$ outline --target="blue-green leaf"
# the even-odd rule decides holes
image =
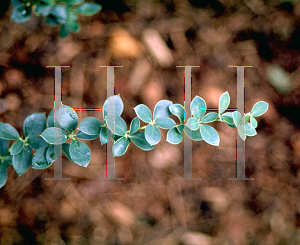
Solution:
[[[250,116],[250,122],[253,128],[256,128],[258,124],[256,119],[252,116]]]
[[[75,20],[71,18],[68,18],[68,19],[66,24],[68,29],[73,32],[78,33],[80,31],[81,27],[79,23]]]
[[[94,117],[87,117],[82,120],[78,128],[81,131],[86,134],[91,135],[99,135],[102,125],[99,119],[98,119]]]
[[[207,107],[205,102],[201,97],[197,96],[195,96],[191,103],[190,107],[192,115],[197,119],[200,120],[203,116],[205,114],[206,110]]]
[[[59,159],[58,158],[61,154],[61,152],[60,151],[56,152],[55,151],[55,147],[54,145],[50,145],[50,147],[49,145],[46,151],[46,159],[48,164],[51,165],[51,162],[52,164],[55,160]]]
[[[150,145],[146,139],[145,136],[144,132],[137,132],[135,133],[131,135],[130,134],[130,138],[135,145],[141,149],[147,151],[151,150],[156,146],[154,145]]]
[[[257,134],[257,133],[254,127],[252,127],[252,126],[248,121],[244,126],[244,130],[245,134],[249,136],[253,136]]]
[[[167,134],[167,138],[166,141],[172,144],[179,144],[182,140],[183,137],[181,133],[179,133],[177,129],[174,127],[170,129]]]
[[[178,132],[182,134],[184,130],[185,126],[185,124],[179,124],[181,125],[177,125],[176,128]]]
[[[220,118],[222,118],[220,119],[226,123],[227,122],[229,124],[234,124],[234,121],[233,116],[231,112],[227,112],[227,113],[222,114]]]
[[[78,124],[78,118],[77,114],[71,107],[64,105],[63,105],[59,108],[57,117],[61,116],[61,122],[60,120],[61,127],[71,133],[72,131],[73,133]]]
[[[103,117],[105,121],[108,114],[109,115],[121,116],[121,115],[123,111],[123,106],[124,108],[123,102],[120,96],[121,95],[113,95],[115,96],[111,96],[104,102],[103,109]]]
[[[12,155],[16,155],[16,154],[20,153],[24,146],[24,141],[20,140],[19,140],[15,142],[14,142],[10,150],[10,154]]]
[[[245,130],[245,125],[244,124],[240,124],[237,129],[238,129],[238,133],[241,138],[245,141],[246,137]]]
[[[74,5],[82,3],[84,0],[60,0],[58,1],[63,2],[69,5]]]
[[[200,126],[200,131],[201,135],[205,141],[209,144],[213,145],[218,146],[219,144],[220,139],[218,134],[216,130],[212,127],[208,125],[202,124]]]
[[[69,148],[70,148],[70,144],[66,143],[62,144],[62,150],[68,159],[68,160],[73,162],[73,160],[71,158]]]
[[[13,9],[11,16],[11,20],[18,23],[22,23],[28,21],[31,16],[32,11],[30,5],[29,7],[25,5],[21,5]]]
[[[32,161],[32,168],[35,169],[44,169],[48,168],[51,165],[52,161],[51,163],[47,162],[46,156],[46,152],[48,148],[48,146],[44,146],[36,150],[36,151],[33,156]]]
[[[176,124],[174,120],[170,118],[166,117],[164,118],[159,118],[155,119],[155,125],[156,125],[161,128],[165,129],[169,129],[175,126]]]
[[[55,16],[54,16],[50,14],[47,16],[46,15],[45,21],[46,23],[52,26],[56,26],[60,24]]]
[[[41,147],[50,145],[41,137],[39,136],[35,136],[37,137],[32,137],[27,140],[28,145],[32,148],[36,150]]]
[[[183,106],[179,104],[174,104],[170,106],[169,107],[170,112],[178,117],[180,121],[180,123],[183,123],[185,119],[185,110]]]
[[[228,107],[230,103],[230,97],[228,92],[226,90],[226,92],[222,94],[219,100],[219,115],[221,115]]]
[[[150,110],[146,105],[142,104],[139,105],[134,108],[134,109],[136,113],[140,120],[141,120],[147,123],[151,123],[152,121],[152,115]]]
[[[18,7],[24,4],[22,1],[18,0],[11,0],[11,5],[12,3],[13,7]]]
[[[52,5],[45,4],[41,2],[39,4],[39,1],[36,5],[35,9],[35,13],[36,13],[42,16],[47,16],[49,13],[50,15],[50,13],[52,9]]]
[[[113,148],[112,146],[112,151],[114,156],[120,156],[124,155],[127,150],[130,143],[130,139],[125,137],[123,137],[121,138],[115,142],[114,143]]]
[[[107,118],[107,125],[111,132],[120,136],[125,136],[127,131],[127,127],[126,123],[123,118],[122,118],[119,116],[108,115]]]
[[[192,131],[192,130],[187,127],[185,127],[184,130],[185,134],[191,139],[195,141],[200,141],[204,139],[202,137],[199,129],[197,130]]]
[[[135,117],[131,122],[130,126],[130,130],[129,134],[131,134],[131,135],[138,131],[138,130],[140,126],[140,122],[138,118],[139,117]]]
[[[9,147],[9,142],[8,140],[2,139],[0,137],[0,156],[5,156],[9,155],[8,151]]]
[[[218,113],[212,112],[211,113],[207,113],[201,120],[201,123],[207,123],[215,121],[218,117]]]
[[[64,5],[55,4],[53,8],[50,14],[50,15],[46,16],[49,17],[49,16],[51,17],[57,22],[60,24],[62,24],[66,23],[68,14],[67,6],[62,6]]]
[[[101,144],[105,144],[110,141],[112,137],[112,133],[111,132],[108,128],[104,127],[102,127],[100,133],[99,137],[100,139]]]
[[[268,103],[267,103],[263,101],[260,101],[256,103],[253,107],[251,111],[251,116],[256,117],[260,116],[266,112],[268,108]]]
[[[82,131],[78,131],[75,136],[80,139],[87,140],[93,140],[97,138],[98,138],[99,134],[97,135],[91,135],[83,133]]]
[[[193,117],[191,117],[187,120],[186,125],[186,126],[192,130],[193,132],[193,130],[197,130],[199,128],[199,124],[197,119]]]
[[[50,127],[56,127],[61,128],[61,125],[59,123],[59,118],[61,121],[61,117],[58,117],[57,113],[59,112],[57,110],[55,117],[56,115],[56,121],[54,121],[54,110],[52,110],[48,116],[47,121],[47,125],[48,129]]]
[[[148,124],[145,129],[145,137],[148,142],[150,145],[154,145],[158,143],[161,139],[161,133],[159,129],[154,125],[150,124]]]
[[[44,113],[34,113],[26,117],[26,118],[23,125],[23,129],[25,136],[26,137],[30,138],[41,134],[46,127],[46,118]]]
[[[101,10],[102,6],[100,4],[94,3],[85,3],[73,9],[73,13],[80,14],[84,15],[89,16],[93,15],[97,13]]]
[[[67,25],[66,24],[62,24],[60,27],[59,32],[60,37],[63,38],[67,37],[69,35],[70,31]]]
[[[13,158],[12,163],[14,168],[18,175],[21,175],[27,171],[31,164],[32,158],[32,151],[30,147],[28,146],[24,146],[24,147],[20,153],[18,154],[13,156]]]
[[[235,110],[232,114],[233,120],[234,120],[234,124],[235,124],[237,128],[239,124],[242,123],[243,123],[241,119],[242,118],[240,112],[236,111]]]
[[[250,113],[248,113],[244,115],[242,119],[242,121],[244,124],[248,122],[249,122],[250,118]]]
[[[91,159],[91,152],[88,146],[84,143],[80,141],[76,140],[72,140],[69,150],[72,161],[81,166],[86,167],[87,167]]]
[[[0,188],[2,188],[5,184],[7,180],[7,169],[0,161]]]
[[[20,138],[19,134],[15,128],[9,124],[8,123],[4,123],[0,122],[0,138],[10,140],[16,140]]]
[[[43,133],[41,135],[44,140],[50,144],[61,144],[65,142],[68,139],[67,134],[64,130],[60,128],[59,128],[52,127],[45,129]]]
[[[172,104],[172,102],[168,100],[160,100],[155,106],[153,114],[153,119],[163,118],[170,117],[172,113],[171,112],[169,109],[169,108]]]

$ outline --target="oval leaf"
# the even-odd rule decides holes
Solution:
[[[190,106],[191,112],[194,117],[199,120],[202,118],[206,111],[206,104],[204,100],[200,97],[199,96],[195,96],[195,97],[192,101]]]
[[[27,137],[33,137],[41,134],[46,127],[46,118],[44,113],[34,113],[26,117],[26,118],[23,125],[23,130],[26,138]]]
[[[155,121],[155,125],[156,125],[161,128],[165,129],[169,129],[175,126],[176,124],[174,120],[170,118],[166,117],[164,118],[157,118]]]
[[[94,3],[85,3],[73,9],[73,13],[80,14],[84,15],[89,16],[93,15],[97,13],[101,10],[102,6],[100,4]]]
[[[57,146],[52,145],[48,146],[48,147],[46,151],[46,159],[48,164],[51,165],[54,161],[58,159],[58,158],[61,154],[61,149],[60,147],[62,146]]]
[[[145,137],[145,136],[144,132],[138,132],[134,133],[134,134],[130,136],[130,138],[135,145],[141,149],[147,151],[151,150],[156,146],[154,145],[150,145],[147,141]]]
[[[145,129],[145,137],[148,142],[150,145],[154,145],[158,143],[161,139],[161,133],[159,129],[154,125],[150,124],[148,124]]]
[[[127,150],[130,143],[130,140],[129,139],[125,137],[121,137],[120,139],[115,142],[112,148],[113,155],[116,156],[120,156],[124,155]]]
[[[59,128],[52,127],[44,130],[44,131],[41,135],[44,140],[50,144],[61,144],[63,143],[68,139],[67,134],[63,129]]]
[[[253,107],[251,111],[251,116],[256,117],[260,116],[266,112],[268,108],[268,103],[267,103],[263,101],[260,101],[256,103]]]
[[[243,123],[241,119],[241,115],[240,112],[236,111],[235,110],[232,114],[233,119],[234,123],[236,126],[236,128],[239,124]]]
[[[183,123],[185,119],[185,110],[183,106],[179,104],[174,104],[169,107],[170,112],[178,117],[180,121],[180,123]]]
[[[175,127],[173,128],[172,128],[168,131],[167,136],[167,137],[166,141],[172,144],[179,144],[181,142],[183,137],[181,133],[179,133],[177,129]]]
[[[226,90],[226,92],[222,94],[219,100],[219,115],[221,115],[228,107],[230,103],[230,97],[228,92]]]
[[[135,117],[131,122],[130,126],[130,130],[129,134],[133,134],[138,131],[138,130],[140,126],[140,122],[138,118],[139,117]]]
[[[244,126],[244,130],[245,134],[249,136],[253,136],[257,134],[256,130],[255,129],[251,124],[247,122]]]
[[[156,104],[154,109],[153,116],[154,119],[170,117],[172,113],[171,112],[169,109],[169,108],[172,104],[172,102],[168,100],[161,100]]]
[[[256,128],[258,124],[256,119],[252,116],[250,116],[250,122],[253,128]]]
[[[42,16],[47,16],[49,13],[50,15],[50,13],[52,9],[52,5],[48,5],[43,3],[37,3],[34,11],[36,11],[34,12]]]
[[[7,180],[7,168],[3,165],[5,164],[0,163],[0,188],[2,188],[5,184]]]
[[[212,127],[208,125],[205,125],[201,124],[200,127],[200,131],[201,135],[205,141],[209,144],[216,146],[218,146],[220,141],[219,136],[216,130]]]
[[[228,112],[226,113],[225,113],[220,117],[222,121],[224,121],[226,123],[230,124],[234,124],[234,121],[232,113]]]
[[[100,133],[99,137],[100,139],[101,144],[105,144],[110,141],[112,137],[112,133],[111,132],[108,128],[104,127],[102,127]]]
[[[47,162],[46,156],[46,152],[48,148],[48,146],[44,147],[42,147],[38,149],[37,150],[34,154],[32,160],[32,168],[35,169],[44,169],[48,168],[51,164],[52,163]]]
[[[63,129],[71,133],[72,132],[77,128],[78,122],[78,118],[77,114],[71,107],[64,105],[62,105],[59,109],[57,115],[58,113],[57,117],[59,121],[59,123]]]
[[[244,128],[245,130],[245,125],[244,124],[240,124],[237,129],[238,129],[238,133],[241,138],[245,141],[246,140],[246,136],[245,132]]]
[[[152,121],[152,115],[150,110],[146,105],[142,104],[139,105],[134,108],[134,109],[136,113],[139,118],[140,119],[145,122],[147,123],[151,123]]]
[[[10,140],[16,140],[20,138],[19,134],[15,128],[9,124],[7,123],[2,123],[1,121],[0,126],[0,138]]]
[[[203,140],[202,136],[201,135],[200,130],[195,130],[193,131],[187,127],[185,127],[184,130],[185,134],[191,139],[195,141],[199,141]]]
[[[19,153],[21,153],[19,152],[23,149],[24,145],[24,142],[20,140],[19,140],[15,142],[14,142],[10,150],[11,155],[15,155]]]
[[[93,140],[97,138],[98,138],[99,134],[97,135],[91,135],[83,133],[82,131],[78,131],[75,136],[80,139],[87,140]]]
[[[123,106],[124,108],[123,102],[120,96],[121,95],[115,95],[110,97],[104,102],[103,109],[103,117],[105,121],[108,114],[109,115],[121,116],[121,115],[123,111]]]
[[[211,112],[213,113],[209,113],[204,116],[201,120],[201,123],[207,123],[215,121],[218,117],[218,113],[217,113]]]
[[[32,10],[31,11],[31,6],[27,7],[26,5],[21,5],[13,9],[11,16],[11,20],[18,23],[22,23],[28,21],[31,16]]]
[[[0,156],[5,156],[9,155],[8,151],[9,147],[9,142],[8,140],[2,139],[0,137]]]
[[[32,152],[30,147],[28,146],[24,146],[24,147],[20,153],[16,155],[13,156],[13,158],[12,163],[14,168],[18,175],[21,175],[26,172],[29,168],[32,162]]]
[[[38,136],[30,138],[27,141],[28,145],[32,148],[36,150],[41,147],[47,146],[49,145],[42,137]]]
[[[47,125],[48,129],[50,127],[54,127],[61,128],[61,125],[60,125],[58,120],[62,118],[58,118],[57,113],[56,111],[55,115],[56,119],[54,122],[54,110],[52,110],[48,116],[47,121]]]
[[[119,116],[108,115],[107,118],[107,125],[111,132],[120,136],[125,136],[127,131],[127,127],[126,123],[123,118],[122,118]]]
[[[81,166],[86,167],[87,167],[91,159],[91,153],[89,147],[84,143],[80,141],[76,140],[72,140],[69,150],[72,161]]]
[[[197,130],[199,128],[199,124],[197,119],[193,117],[192,117],[188,119],[186,125],[189,129],[193,130]]]
[[[98,119],[94,117],[87,117],[82,120],[78,128],[81,131],[86,134],[91,135],[99,135],[102,125],[99,119]]]
[[[68,159],[69,161],[73,162],[73,160],[71,158],[69,148],[70,148],[70,144],[66,143],[62,144],[62,150]]]
[[[182,134],[184,130],[185,126],[184,124],[179,124],[181,125],[177,125],[176,128],[178,132]]]

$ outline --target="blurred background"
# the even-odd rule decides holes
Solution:
[[[25,117],[34,112],[45,112],[47,116],[53,108],[54,92],[54,69],[45,67],[51,65],[70,65],[70,68],[62,68],[62,89],[63,103],[75,108],[101,108],[106,98],[106,69],[98,66],[111,65],[124,66],[115,70],[115,94],[119,94],[124,102],[123,117],[128,124],[136,116],[132,107],[144,103],[152,110],[159,100],[165,99],[184,105],[184,69],[175,65],[201,65],[192,69],[192,96],[201,96],[210,108],[217,107],[220,95],[227,90],[231,97],[231,108],[236,107],[236,69],[227,66],[234,65],[254,66],[245,70],[245,111],[249,112],[256,102],[262,100],[269,103],[269,110],[258,119],[257,135],[246,139],[246,176],[255,181],[228,181],[236,175],[236,131],[219,122],[212,123],[220,135],[220,147],[214,147],[202,141],[193,143],[193,177],[203,179],[199,181],[182,181],[174,179],[183,177],[183,144],[171,145],[166,142],[166,130],[162,130],[162,140],[151,152],[145,152],[131,144],[125,155],[115,159],[115,175],[125,181],[101,181],[96,179],[105,177],[106,146],[101,146],[99,139],[87,143],[92,149],[92,160],[86,169],[71,163],[63,155],[63,177],[71,177],[72,181],[53,181],[44,179],[53,177],[53,166],[43,171],[30,169],[19,178],[11,166],[8,170],[8,181],[0,191],[0,245],[22,244],[63,245],[87,244],[182,245],[300,245],[300,134],[299,130],[300,124],[300,2],[289,0],[128,0],[97,0],[103,7],[99,14],[91,17],[80,17],[81,31],[64,39],[59,38],[58,28],[48,26],[41,17],[33,17],[24,24],[10,22],[11,7],[9,1],[2,0],[0,9],[0,121],[12,124],[21,133]],[[79,119],[93,115],[103,121],[102,112],[84,111],[78,113]]]

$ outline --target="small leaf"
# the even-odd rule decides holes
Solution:
[[[91,135],[99,135],[102,125],[99,119],[98,119],[94,117],[87,117],[82,120],[78,128],[81,131],[86,134]]]
[[[144,132],[137,132],[132,135],[130,135],[130,138],[135,145],[141,149],[145,151],[147,151],[151,150],[156,146],[154,145],[150,145],[146,139],[145,136]]]
[[[258,124],[256,119],[252,116],[250,116],[250,122],[253,128],[256,128]]]
[[[35,10],[34,9],[35,13],[36,13],[42,16],[47,16],[49,13],[50,15],[50,13],[52,9],[52,5],[45,4],[41,2],[39,4],[39,1],[36,5]]]
[[[61,155],[61,151],[59,149],[55,149],[54,145],[50,145],[50,147],[49,145],[46,151],[46,159],[48,164],[51,165],[51,163],[52,163],[56,160],[57,160],[60,155]],[[59,147],[59,146],[55,146],[57,147]]]
[[[238,133],[241,138],[245,141],[246,140],[246,136],[244,128],[246,127],[244,127],[245,125],[244,124],[240,124],[237,129],[238,129]]]
[[[75,136],[80,139],[87,140],[93,140],[97,138],[98,138],[99,134],[97,135],[91,135],[83,133],[82,131],[78,131]]]
[[[155,125],[156,125],[161,128],[165,129],[169,129],[175,126],[176,124],[174,120],[170,118],[166,117],[164,118],[159,118],[155,119]]]
[[[15,6],[15,8],[20,6],[24,4],[22,1],[18,0],[11,0],[11,4],[12,4],[14,8]]]
[[[250,118],[250,113],[246,113],[248,114],[245,114],[243,118],[242,119],[242,120],[244,124],[248,122],[249,122]]]
[[[201,119],[201,123],[207,123],[215,121],[218,117],[218,113],[211,112],[213,113],[208,113]]]
[[[63,2],[69,5],[74,5],[82,3],[84,0],[60,0],[58,1]]]
[[[71,158],[69,150],[70,144],[66,143],[65,143],[63,144],[62,145],[62,150],[68,159],[69,161],[73,162],[73,160]]]
[[[21,140],[17,140],[19,141],[14,142],[10,150],[10,154],[12,155],[16,155],[16,154],[20,153],[24,146],[24,142]]]
[[[23,129],[25,136],[26,137],[30,138],[41,134],[46,127],[46,118],[44,113],[33,113],[26,118],[23,125]]]
[[[100,133],[99,137],[100,139],[101,144],[105,144],[110,141],[112,137],[112,133],[111,132],[108,128],[104,127],[102,127]]]
[[[59,34],[61,38],[64,38],[68,36],[70,32],[70,31],[66,24],[62,24],[60,27]]]
[[[13,9],[11,16],[11,20],[18,23],[23,23],[27,21],[28,21],[31,16],[32,10],[31,11],[31,6],[27,7],[26,5],[21,5]]]
[[[161,100],[156,104],[154,109],[153,116],[154,119],[170,117],[172,113],[171,112],[169,109],[169,108],[172,104],[172,102],[168,100]]]
[[[65,142],[68,139],[67,134],[64,130],[60,128],[59,128],[52,127],[45,129],[43,133],[41,135],[44,140],[50,144],[61,144]]]
[[[77,164],[84,167],[87,167],[91,159],[91,152],[88,146],[84,143],[80,141],[76,140],[72,140],[69,150],[71,159]]]
[[[205,141],[209,144],[216,146],[218,146],[220,141],[219,136],[216,130],[212,127],[208,125],[201,124],[200,127],[200,131],[201,135]]]
[[[251,116],[256,117],[260,116],[266,112],[268,108],[268,103],[267,103],[263,101],[260,101],[256,103],[253,107],[251,111]]]
[[[166,141],[172,144],[179,144],[181,142],[183,137],[181,133],[179,133],[177,129],[175,127],[173,128],[172,128],[168,131],[167,136],[167,137]]]
[[[230,97],[228,92],[226,90],[226,92],[222,94],[219,100],[219,115],[221,115],[228,107],[230,103]]]
[[[150,124],[148,124],[145,129],[145,137],[148,142],[150,145],[154,145],[158,143],[161,139],[161,133],[159,129],[154,125]]]
[[[48,17],[51,16],[54,20],[60,24],[62,24],[66,23],[68,14],[66,13],[68,13],[67,6],[63,6],[58,4],[55,4],[53,8],[50,15],[46,16]]]
[[[20,138],[19,134],[15,128],[9,124],[8,123],[4,123],[0,122],[0,138],[10,140],[16,140]]]
[[[80,31],[81,27],[79,23],[75,20],[71,18],[68,18],[68,19],[66,24],[68,29],[73,32],[78,33]]]
[[[0,163],[0,188],[2,188],[5,184],[7,180],[7,168],[3,165],[5,164]]]
[[[134,109],[136,113],[140,120],[141,120],[147,123],[151,123],[152,121],[152,115],[150,110],[146,105],[142,104],[139,105],[134,108]]]
[[[28,145],[32,148],[36,150],[41,147],[47,146],[49,145],[42,137],[38,136],[34,137],[32,137],[27,140]]]
[[[71,107],[64,105],[63,105],[59,108],[58,113],[58,115],[56,116],[60,117],[61,115],[61,120],[59,120],[61,127],[71,133],[72,131],[73,133],[78,124],[78,118],[77,114]]]
[[[111,132],[120,136],[125,136],[127,131],[127,127],[126,123],[123,118],[122,118],[119,116],[108,115],[107,118],[107,125]]]
[[[58,19],[54,16],[50,14],[47,16],[46,15],[45,21],[46,23],[52,26],[56,26],[60,24],[57,20]]]
[[[115,96],[111,96],[104,102],[103,109],[103,117],[105,121],[108,114],[109,115],[121,116],[121,115],[123,111],[123,106],[124,108],[123,102],[120,96],[121,95],[113,95]]]
[[[240,112],[236,111],[235,110],[232,114],[233,120],[234,120],[234,124],[235,124],[237,128],[239,124],[242,123],[241,116]]]
[[[35,169],[44,169],[48,168],[51,164],[48,163],[46,157],[46,152],[48,148],[48,146],[44,147],[42,147],[36,150],[36,151],[33,156],[32,161],[32,168]]]
[[[127,150],[130,143],[130,139],[126,138],[127,137],[123,137],[121,138],[117,141],[114,144],[112,148],[113,155],[116,156],[120,156],[124,155]]]
[[[73,9],[73,13],[80,14],[84,15],[89,16],[93,15],[97,13],[101,10],[102,6],[100,4],[94,3],[85,3]]]
[[[9,142],[8,140],[2,139],[0,137],[0,156],[5,156],[9,155],[8,151],[9,147]]]
[[[244,130],[245,134],[249,136],[253,136],[257,134],[257,133],[254,127],[252,127],[252,126],[248,121],[244,126]]]
[[[138,118],[139,117],[135,117],[131,122],[130,126],[130,130],[129,134],[133,134],[138,131],[138,130],[140,126],[140,122]]]
[[[177,131],[181,134],[183,133],[185,126],[184,124],[181,124],[176,126]]]
[[[170,106],[169,107],[170,112],[178,117],[180,121],[180,123],[183,123],[185,119],[185,110],[183,106],[179,104],[174,104]]]
[[[123,137],[124,136],[121,136],[114,134],[113,137],[114,135],[113,139],[114,137],[114,142],[115,142],[119,139]]]
[[[187,120],[186,125],[187,127],[192,130],[197,130],[199,128],[199,124],[197,119],[193,117],[191,117]]]
[[[191,131],[193,130],[191,130],[187,127],[185,127],[184,130],[185,134],[191,139],[195,141],[200,141],[204,139],[202,137],[199,129],[197,130]]]
[[[61,117],[58,117],[57,112],[58,114],[58,111],[55,113],[56,121],[54,121],[54,110],[52,110],[48,116],[47,121],[47,125],[48,129],[50,127],[54,127],[61,128],[61,125],[59,123],[59,118],[61,121]]]
[[[27,171],[30,166],[32,162],[32,152],[30,147],[28,146],[24,146],[24,147],[20,153],[18,154],[13,156],[13,158],[12,163],[14,168],[18,175],[21,175]]]
[[[190,107],[192,115],[197,119],[200,120],[202,118],[206,111],[206,104],[204,100],[200,97],[199,96],[195,96],[191,103]]]
[[[234,121],[232,113],[228,112],[226,113],[225,113],[220,117],[222,121],[226,122],[225,123],[227,122],[229,124],[234,124]]]

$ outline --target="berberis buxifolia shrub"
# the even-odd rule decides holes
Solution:
[[[99,137],[101,144],[105,144],[113,138],[114,142],[112,150],[114,156],[122,156],[127,150],[131,142],[141,149],[147,151],[152,150],[161,140],[160,128],[168,130],[167,141],[172,144],[179,144],[183,138],[183,131],[191,139],[197,141],[203,140],[211,145],[218,146],[220,139],[217,131],[207,124],[214,121],[220,121],[232,128],[237,128],[239,136],[245,141],[246,137],[256,135],[257,122],[255,118],[266,112],[268,108],[268,103],[260,101],[255,104],[250,112],[242,116],[238,111],[226,112],[230,102],[230,95],[226,92],[220,96],[218,113],[214,112],[206,113],[207,108],[206,103],[201,97],[197,96],[193,99],[190,106],[192,117],[185,118],[185,108],[179,104],[174,104],[168,100],[162,100],[157,103],[152,114],[149,108],[142,103],[134,108],[137,116],[132,120],[128,131],[126,123],[121,116],[123,109],[123,102],[119,95],[110,96],[105,102],[102,109],[104,122],[94,117],[84,118],[78,126],[78,118],[76,113],[70,106],[62,105],[56,113],[53,109],[46,120],[45,113],[33,113],[26,118],[23,125],[23,138],[14,127],[7,123],[0,122],[0,187],[3,187],[7,179],[7,168],[11,165],[20,176],[27,171],[31,165],[33,169],[46,169],[60,156],[54,153],[54,145],[61,145],[61,149],[69,160],[86,168],[92,158],[90,148],[80,140],[94,140]],[[179,118],[179,124],[169,117],[173,114]],[[146,123],[146,126],[140,126],[140,120]],[[10,147],[9,140],[14,140]],[[69,138],[71,143],[65,143]],[[33,156],[31,150],[35,150]]]

